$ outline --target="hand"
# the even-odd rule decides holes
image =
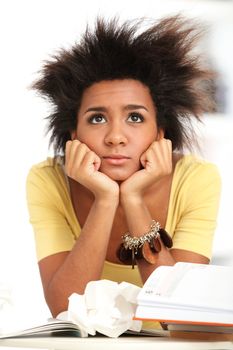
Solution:
[[[119,187],[117,183],[104,174],[98,171],[100,167],[101,161],[97,154],[90,150],[86,144],[82,143],[78,140],[75,140],[66,142],[65,159],[65,170],[68,176],[78,182],[92,192],[97,199],[102,198],[119,198]]]
[[[140,159],[141,163],[144,168],[140,170],[135,173],[129,178],[121,184],[120,189],[121,194],[125,197],[130,196],[137,197],[141,197],[145,191],[145,190],[165,176],[170,174],[172,170],[172,145],[170,140],[164,138],[158,141],[154,141],[146,151],[142,155]]]

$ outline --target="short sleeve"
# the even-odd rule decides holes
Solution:
[[[206,257],[211,258],[214,233],[217,225],[217,218],[219,206],[221,189],[221,179],[217,168],[214,164],[201,162],[192,169],[191,168],[187,177],[183,179],[184,181],[179,201],[180,213],[174,232],[173,239],[173,248],[186,250],[195,252]]]
[[[26,185],[27,202],[30,222],[32,225],[35,237],[36,252],[38,260],[40,260],[47,256],[64,251],[69,251],[72,249],[75,239],[74,235],[68,222],[63,209],[64,205],[60,190],[53,179],[55,175],[48,166],[48,168],[38,167],[34,166],[30,171],[27,178]]]

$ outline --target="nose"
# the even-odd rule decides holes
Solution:
[[[124,145],[127,143],[127,139],[125,131],[123,125],[119,125],[118,123],[115,124],[110,126],[108,131],[105,137],[105,142],[106,144],[111,146],[120,145]]]

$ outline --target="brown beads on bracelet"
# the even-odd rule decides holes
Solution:
[[[136,264],[136,260],[144,258],[149,264],[155,264],[157,260],[159,251],[160,253],[161,247],[160,239],[167,248],[171,248],[173,244],[172,240],[168,233],[164,229],[160,228],[159,223],[153,220],[151,226],[150,231],[147,233],[139,237],[133,237],[128,233],[122,236],[123,243],[122,243],[117,251],[117,255],[120,261],[126,264],[132,264],[132,270]]]

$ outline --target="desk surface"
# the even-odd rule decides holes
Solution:
[[[123,337],[125,336],[114,339],[105,337],[74,338],[68,337],[55,337],[49,338],[45,337],[37,338],[16,338],[0,340],[0,350],[17,350],[18,348],[31,349],[67,350],[105,350],[109,349],[114,350],[125,349],[140,350],[144,349],[148,350],[152,349],[165,350],[210,350],[214,349],[229,350],[233,350],[233,342],[227,341],[208,341],[186,340],[166,338],[156,337],[145,337],[133,336]]]

